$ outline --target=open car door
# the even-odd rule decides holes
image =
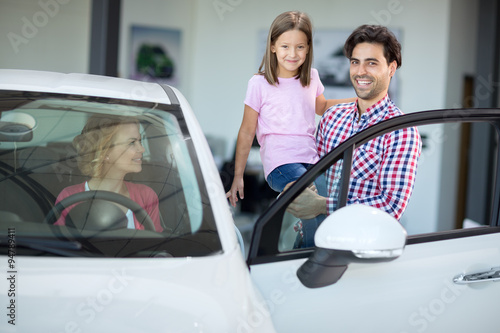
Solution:
[[[348,139],[323,158],[275,201],[256,223],[250,246],[248,262],[253,280],[260,290],[270,311],[278,332],[407,332],[451,332],[498,331],[498,297],[500,293],[500,281],[499,170],[498,142],[500,109],[462,109],[419,112],[390,119],[373,126]],[[488,189],[490,202],[485,221],[477,221],[473,228],[454,225],[446,227],[424,227],[428,224],[426,212],[433,207],[420,205],[413,196],[407,209],[415,213],[410,220],[403,217],[399,222],[382,211],[367,206],[355,205],[346,206],[352,161],[356,149],[378,136],[407,127],[417,127],[421,135],[431,139],[436,128],[453,125],[456,130],[469,123],[490,126],[494,139],[495,154],[486,161],[491,167],[493,181]],[[322,222],[315,235],[316,248],[293,249],[295,234],[292,227],[298,219],[286,211],[289,204],[311,183],[327,169],[343,161],[338,202],[340,207]],[[420,182],[418,171],[414,195],[433,196]],[[431,162],[421,163],[423,156],[433,154],[424,147],[418,169],[431,167]]]

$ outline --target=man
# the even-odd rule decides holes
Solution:
[[[344,46],[344,54],[350,61],[350,79],[358,97],[357,102],[333,106],[325,112],[320,121],[316,138],[318,153],[321,158],[354,134],[383,120],[403,114],[388,97],[389,84],[397,68],[401,67],[401,46],[393,34],[385,27],[373,25],[364,25],[357,28],[347,39]],[[389,133],[374,139],[356,149],[353,158],[347,204],[361,203],[381,209],[398,219],[402,216],[412,192],[416,175],[417,163],[421,148],[421,140],[416,128],[406,128]],[[288,211],[302,219],[311,218],[320,214],[330,214],[336,209],[337,199],[335,184],[339,177],[341,165],[336,165],[328,169],[326,174],[329,197],[322,197],[308,188],[289,206]],[[304,238],[310,238],[314,236],[303,234]]]

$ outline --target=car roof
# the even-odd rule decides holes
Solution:
[[[165,91],[160,84],[113,77],[78,73],[60,73],[30,70],[8,69],[0,69],[0,90],[30,91],[92,96],[134,100],[166,104],[173,104]]]

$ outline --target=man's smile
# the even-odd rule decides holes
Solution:
[[[355,80],[357,84],[357,85],[361,87],[370,85],[373,81],[374,80],[363,78],[356,78]]]

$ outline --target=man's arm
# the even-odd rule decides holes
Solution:
[[[326,99],[323,94],[316,98],[316,100],[315,113],[320,116],[322,116],[327,109],[333,106],[339,104],[356,102],[357,98],[353,97],[341,99]]]

